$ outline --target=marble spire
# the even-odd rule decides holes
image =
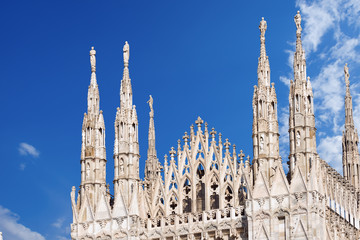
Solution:
[[[126,41],[124,46],[123,49],[123,57],[124,63],[123,78],[121,83],[120,96],[121,108],[125,108],[130,109],[132,108],[132,91],[131,80],[129,74],[129,66],[130,48],[128,42]]]
[[[296,26],[296,49],[294,55],[293,67],[294,69],[294,81],[290,80],[289,105],[289,133],[290,143],[289,166],[289,177],[291,178],[294,173],[296,167],[299,167],[303,176],[309,176],[310,170],[313,165],[313,161],[317,158],[316,141],[316,137],[315,118],[313,104],[313,94],[310,79],[306,74],[306,63],[305,52],[302,46],[301,35],[302,30],[301,23],[301,16],[299,10],[294,17],[294,21]]]
[[[345,131],[343,131],[342,147],[343,151],[343,174],[346,179],[358,190],[360,186],[359,180],[360,182],[359,175],[359,159],[358,142],[359,140],[357,130],[354,125],[353,114],[352,97],[350,93],[350,85],[349,78],[350,76],[347,64],[344,67],[345,82],[346,86],[345,103]]]
[[[254,171],[254,178],[256,178],[258,171],[263,173],[266,178],[269,181],[270,185],[274,175],[275,164],[279,159],[279,137],[277,115],[277,100],[274,83],[270,84],[270,70],[269,59],[266,54],[265,43],[265,34],[267,27],[267,23],[263,17],[259,24],[260,36],[260,55],[258,59],[258,67],[257,71],[258,79],[258,86],[254,86],[253,105],[253,145],[254,163],[253,167]]]
[[[147,159],[145,165],[145,179],[150,181],[154,181],[157,176],[159,176],[161,168],[157,156],[155,144],[155,131],[154,118],[153,99],[151,95],[150,94],[148,102],[150,109],[149,115],[150,117],[149,123],[148,142],[148,146]]]
[[[301,16],[299,11],[297,11],[297,13],[294,18],[294,21],[297,29],[296,32],[296,50],[294,54],[294,61],[293,65],[294,69],[294,79],[295,81],[299,81],[306,82],[307,77],[306,72],[306,63],[305,52],[302,46],[301,33],[302,33],[301,20]]]
[[[267,22],[266,22],[263,17],[260,23],[259,27],[260,33],[260,56],[258,59],[258,71],[257,69],[258,75],[258,88],[262,85],[266,86],[270,86],[270,69],[268,57],[266,54],[265,41],[265,33],[267,29]]]

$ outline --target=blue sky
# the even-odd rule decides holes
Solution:
[[[1,126],[0,145],[0,231],[4,231],[4,239],[40,239],[56,240],[69,239],[69,225],[72,220],[69,194],[72,186],[80,185],[80,163],[81,129],[83,114],[86,110],[87,88],[90,82],[89,50],[93,45],[97,52],[97,76],[100,92],[100,107],[104,111],[107,153],[107,181],[111,184],[113,177],[113,149],[115,112],[119,104],[120,81],[122,76],[122,48],[125,41],[130,43],[130,76],[132,80],[134,99],[139,119],[139,133],[141,154],[140,173],[142,178],[147,147],[148,111],[147,99],[150,93],[154,99],[157,153],[162,162],[163,157],[199,116],[227,138],[247,155],[252,156],[252,111],[251,106],[253,87],[257,82],[257,60],[260,50],[259,31],[258,27],[262,16],[267,21],[266,46],[271,68],[271,79],[275,84],[278,100],[278,114],[281,137],[281,155],[286,162],[288,153],[287,115],[288,103],[288,84],[292,76],[292,55],[295,39],[295,26],[293,18],[297,10],[301,10],[303,22],[303,41],[307,56],[308,74],[311,78],[315,96],[315,103],[318,152],[322,158],[341,172],[341,137],[344,121],[343,103],[345,91],[343,69],[345,62],[349,62],[351,88],[354,105],[355,124],[359,128],[360,116],[360,61],[359,54],[360,0],[345,0],[285,1],[275,4],[271,1],[163,1],[89,1],[5,1],[0,9],[1,33],[1,78],[0,99],[2,111],[0,122]]]

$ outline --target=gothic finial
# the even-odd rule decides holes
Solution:
[[[95,54],[96,56],[96,50],[95,52],[94,47],[91,47],[90,54],[90,55],[91,71],[94,72],[96,72],[96,59]]]
[[[178,144],[178,152],[182,151],[181,150],[181,140],[179,138],[177,142]]]
[[[237,145],[233,144],[233,156],[235,159],[236,155],[236,146]]]
[[[175,157],[176,151],[175,152],[174,147],[171,147],[171,151],[169,151],[169,153],[172,161],[173,159],[174,161],[174,155]]]
[[[222,135],[223,134],[219,133],[219,143],[221,146],[222,142]]]
[[[297,28],[297,36],[300,37],[301,35],[302,28],[301,25],[301,18],[300,11],[297,11],[297,13],[294,18],[295,23]]]
[[[127,67],[128,67],[129,60],[130,50],[128,42],[126,41],[124,46],[123,49],[123,50],[124,66]]]
[[[183,137],[185,144],[186,145],[187,145],[189,137],[187,133],[188,132],[185,132]]]
[[[232,143],[230,143],[228,138],[227,137],[225,141],[226,141],[224,144],[226,150],[228,153],[229,147],[231,144]]]
[[[216,133],[215,128],[212,128],[212,131],[210,133],[212,137],[212,141],[214,142],[215,140],[215,136],[217,132]]]
[[[240,150],[240,154],[238,156],[241,162],[242,162],[245,155],[243,152],[243,150]]]
[[[199,115],[198,118],[195,122],[197,124],[199,131],[201,128],[201,124],[202,126],[203,121],[200,117]]]

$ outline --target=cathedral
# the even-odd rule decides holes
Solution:
[[[114,148],[113,153],[114,163],[113,196],[106,181],[106,162],[105,127],[103,113],[100,109],[100,98],[96,76],[96,52],[93,47],[90,51],[91,77],[87,100],[88,107],[83,119],[81,154],[81,181],[79,189],[72,187],[71,200],[73,219],[71,226],[71,236],[72,240],[129,239],[183,240],[238,239],[360,239],[360,183],[358,137],[353,118],[352,98],[350,93],[349,70],[346,64],[344,70],[346,88],[345,103],[345,126],[342,143],[343,157],[343,176],[330,166],[318,155],[316,145],[316,131],[313,92],[310,79],[306,72],[306,60],[301,38],[301,17],[299,12],[295,15],[296,35],[296,49],[293,62],[294,77],[290,82],[289,99],[289,141],[290,149],[288,158],[289,172],[285,174],[279,152],[279,131],[276,89],[270,79],[270,67],[265,45],[265,33],[268,25],[263,18],[260,22],[260,53],[257,70],[258,80],[254,89],[252,102],[253,112],[252,138],[253,144],[253,158],[247,157],[213,128],[209,129],[206,123],[199,117],[179,141],[176,148],[172,148],[161,164],[158,158],[156,149],[153,98],[149,99],[149,122],[147,158],[145,162],[145,180],[139,178],[139,149],[137,112],[133,100],[129,66],[130,48],[126,41],[123,50],[124,68],[120,91],[120,105],[116,111]]]

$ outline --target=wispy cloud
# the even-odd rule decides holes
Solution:
[[[308,72],[317,73],[311,77],[314,94],[314,105],[316,116],[316,126],[318,130],[317,139],[318,145],[317,149],[320,157],[328,162],[338,171],[342,173],[341,150],[342,133],[344,122],[344,101],[345,89],[343,68],[345,63],[349,63],[350,73],[354,70],[360,67],[360,60],[358,57],[360,54],[360,0],[317,0],[311,1],[301,0],[297,0],[296,5],[300,10],[302,17],[303,33],[302,31],[303,46],[307,54]],[[281,108],[279,112],[280,132],[281,136],[280,141],[282,145],[288,146],[288,135],[287,131],[288,119],[287,109]],[[354,104],[354,116],[355,124],[360,124],[360,86],[353,84],[351,88]],[[289,55],[287,63],[290,66],[288,74],[280,77],[280,81],[289,86],[289,80],[292,76],[292,68],[293,54],[295,46],[291,42],[290,46],[293,50],[285,50]],[[286,150],[280,149],[282,157],[286,157]]]
[[[1,206],[0,207],[0,228],[3,233],[3,239],[21,240],[25,239],[30,240],[45,240],[45,239],[42,235],[38,233],[33,231],[25,226],[19,223],[19,221],[20,217],[16,214],[5,208]]]
[[[342,145],[342,133],[344,122],[344,102],[345,88],[343,68],[345,63],[349,63],[350,74],[360,67],[360,60],[358,57],[360,54],[360,0],[316,0],[312,1],[302,0],[297,0],[295,5],[299,8],[302,18],[302,24],[303,28],[302,37],[303,46],[305,50],[308,66],[308,73],[310,73],[314,94],[314,104],[316,120],[316,126],[318,130],[317,139],[318,144],[317,150],[321,158],[325,160],[338,171],[342,173],[342,153],[341,149]],[[353,97],[354,119],[355,125],[360,124],[360,88],[359,84],[353,84],[352,78],[349,79],[352,83],[351,88],[351,92]],[[292,42],[289,46],[293,50],[285,50],[289,55],[287,63],[290,66],[288,74],[280,77],[280,81],[288,86],[289,78],[292,78],[292,68],[293,54],[295,46]],[[288,120],[287,109],[281,108],[279,112],[280,134],[288,137],[287,128]],[[283,145],[288,146],[287,139],[281,136],[280,141]],[[282,157],[285,158],[286,150],[280,149]]]
[[[60,217],[62,218],[58,218],[53,224],[52,222],[52,226],[53,226],[60,229],[61,227],[62,229],[65,219],[66,218]]]
[[[21,163],[19,167],[21,171],[25,170],[26,166],[26,164],[25,163]]]
[[[19,144],[19,149],[18,147],[19,154],[24,156],[28,156],[28,155],[36,158],[39,157],[40,153],[35,147],[27,143],[23,142]]]

